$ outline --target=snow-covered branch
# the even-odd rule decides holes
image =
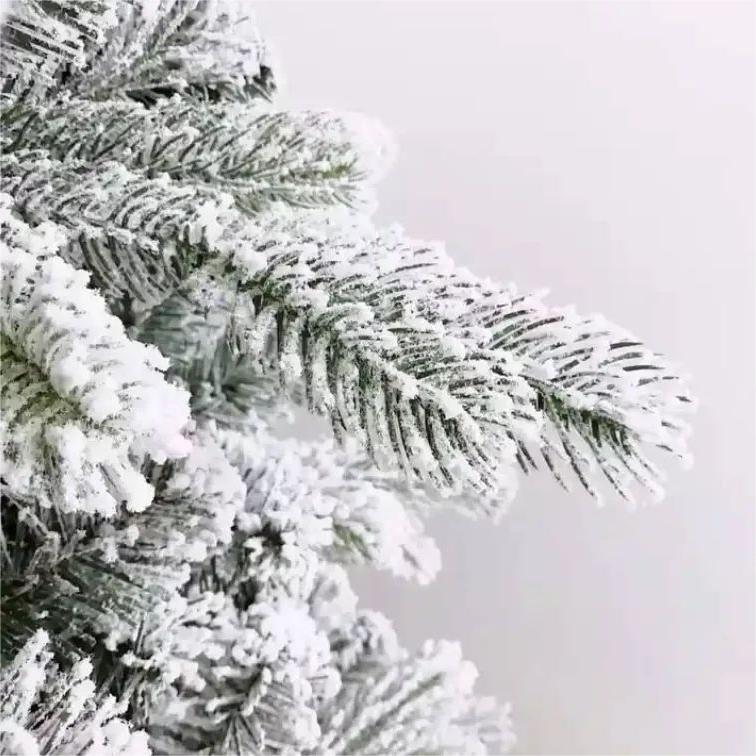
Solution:
[[[280,211],[261,232],[256,247],[268,256],[268,267],[254,278],[263,284],[253,291],[259,324],[250,329],[258,340],[275,330],[271,343],[283,362],[282,377],[288,380],[299,371],[298,357],[312,407],[331,411],[338,403],[331,388],[343,373],[325,369],[330,353],[329,328],[350,344],[336,351],[338,355],[367,349],[378,341],[396,368],[409,364],[408,376],[468,390],[478,405],[472,416],[487,430],[501,425],[502,408],[516,460],[525,471],[534,468],[539,455],[562,483],[567,481],[560,466],[572,470],[592,495],[600,493],[591,470],[598,469],[621,496],[632,500],[634,481],[659,496],[662,476],[643,449],[652,445],[687,460],[685,415],[693,404],[685,376],[637,339],[599,316],[581,317],[570,308],[547,307],[538,296],[519,295],[513,286],[499,286],[453,264],[441,246],[407,239],[400,229],[377,230],[368,222],[334,214],[331,221],[307,212],[286,216]],[[334,429],[360,437],[372,457],[378,444],[366,433],[366,398],[378,393],[363,359],[354,375],[360,385],[352,401],[351,424],[337,416]],[[275,290],[288,298],[282,313],[267,301]],[[491,391],[490,375],[508,376],[510,386],[501,393],[501,379]],[[394,334],[398,336],[398,350],[385,349]],[[327,322],[327,329],[318,329],[318,316]],[[349,396],[337,399],[349,408]],[[284,283],[278,289],[270,282],[278,279]],[[469,375],[477,365],[479,375]]]
[[[397,489],[382,487],[363,474],[364,458],[337,447],[331,441],[303,442],[292,439],[279,440],[260,430],[255,435],[226,432],[222,434],[225,451],[247,484],[245,514],[239,518],[238,529],[242,535],[244,568],[249,576],[267,583],[275,582],[277,571],[313,582],[322,557],[348,563],[364,563],[425,584],[433,579],[440,567],[440,556],[434,542],[425,534],[417,514],[406,508]],[[280,543],[281,550],[265,548],[272,543]],[[292,592],[301,594],[302,588],[298,587]],[[301,559],[299,567],[292,564]]]
[[[153,178],[163,173],[180,182],[204,184],[233,195],[239,208],[254,213],[277,201],[305,207],[342,203],[352,206],[364,205],[371,198],[367,188],[384,173],[394,153],[392,141],[380,124],[363,115],[328,112],[276,112],[235,103],[192,106],[180,100],[171,100],[149,109],[131,101],[86,102],[77,100],[54,108],[7,107],[2,114],[4,152],[43,149],[55,160],[75,160],[95,164],[113,160]]]
[[[0,78],[3,95],[11,98],[38,99],[54,88],[64,71],[69,72],[84,69],[94,49],[104,43],[108,33],[117,24],[116,0],[52,0],[24,2],[10,0],[8,8],[4,8],[0,55]]]
[[[267,256],[267,266],[241,283],[239,321],[250,320],[244,331],[248,350],[260,359],[263,369],[276,372],[285,387],[303,380],[308,404],[313,411],[329,416],[337,438],[354,437],[380,468],[401,468],[408,477],[430,482],[443,492],[454,493],[465,487],[481,493],[500,493],[503,500],[512,493],[511,463],[517,450],[513,439],[520,435],[532,438],[538,433],[538,417],[531,404],[529,390],[520,376],[520,364],[505,353],[482,349],[466,336],[451,337],[442,326],[418,316],[414,309],[416,248],[371,237],[359,221],[328,226],[333,217],[295,216],[293,221],[280,212],[260,221],[252,249]],[[388,312],[380,299],[390,291],[402,291],[405,304]],[[234,258],[243,278],[244,258],[241,252]]]
[[[44,754],[76,753],[82,756],[147,756],[151,754],[146,731],[133,731],[125,717],[127,705],[118,702],[111,696],[102,696],[91,677],[93,665],[86,658],[76,662],[69,671],[60,671],[52,661],[53,655],[48,648],[49,636],[40,629],[13,659],[6,661],[0,676],[0,751],[18,756],[37,756]]]
[[[3,39],[0,69],[5,97],[14,100],[34,101],[63,96],[83,96],[94,100],[130,98],[150,105],[175,95],[199,101],[270,99],[275,89],[271,56],[244,4],[231,0],[35,0],[15,0],[3,25]]]
[[[482,346],[493,351],[504,351],[523,363],[522,375],[535,394],[535,406],[545,419],[538,444],[518,440],[518,460],[525,471],[535,468],[538,455],[565,486],[564,467],[573,472],[592,495],[600,495],[594,470],[600,471],[619,495],[632,501],[634,482],[660,497],[663,475],[647,456],[646,448],[655,447],[673,454],[686,463],[689,459],[686,441],[689,429],[684,417],[694,405],[686,376],[662,356],[650,350],[641,340],[598,315],[581,316],[571,307],[559,308],[543,303],[541,294],[519,294],[514,285],[502,286],[458,268],[453,278],[436,276],[432,265],[425,265],[426,274],[418,287],[423,293],[417,310],[433,321],[439,321],[454,334],[477,334]],[[443,250],[437,246],[432,257],[445,258]]]
[[[131,454],[148,454],[158,461],[187,454],[190,445],[181,432],[189,417],[187,393],[167,383],[161,373],[168,365],[156,349],[127,339],[121,322],[108,313],[104,301],[87,287],[88,274],[74,269],[53,253],[61,237],[49,224],[35,231],[14,217],[7,196],[2,207],[2,303],[3,433],[4,481],[12,494],[34,498],[44,507],[56,506],[65,511],[79,510],[112,516],[122,500],[130,510],[143,510],[152,500],[152,488],[132,465]]]
[[[506,753],[515,742],[507,707],[498,707],[493,700],[474,698],[471,690],[478,672],[471,663],[463,660],[458,644],[428,641],[417,654],[411,654],[397,646],[392,630],[378,614],[366,613],[357,617],[350,638],[362,638],[362,648],[347,644],[350,652],[346,657],[341,651],[342,685],[337,695],[326,702],[319,714],[322,734],[318,749],[312,753],[359,754],[415,753],[452,754]]]

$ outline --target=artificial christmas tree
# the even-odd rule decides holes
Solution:
[[[564,486],[574,477],[595,496],[605,484],[628,500],[639,485],[659,495],[661,475],[645,452],[655,446],[685,459],[687,388],[673,368],[631,336],[596,317],[586,318],[480,278],[455,265],[440,246],[408,239],[400,228],[377,229],[370,220],[373,186],[393,158],[392,142],[381,127],[361,115],[276,110],[275,68],[242,3],[196,0],[23,0],[10,7],[3,24],[1,229],[2,237],[2,591],[0,737],[3,752],[54,753],[457,753],[500,752],[512,743],[507,709],[473,695],[474,669],[451,642],[429,642],[415,654],[402,649],[385,617],[358,608],[344,568],[361,562],[425,584],[440,569],[439,553],[422,528],[422,514],[439,505],[496,517],[515,493],[518,469],[528,472],[543,462]],[[329,419],[336,441],[303,442],[281,433],[279,420],[297,404]]]

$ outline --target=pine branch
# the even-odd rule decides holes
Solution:
[[[80,160],[92,165],[108,161],[119,161],[131,170],[144,172],[152,178],[164,173],[177,181],[208,185],[232,195],[240,209],[253,214],[278,201],[296,206],[311,207],[340,203],[352,206],[363,205],[370,199],[365,190],[384,172],[394,150],[382,127],[365,116],[324,112],[268,112],[241,105],[193,106],[179,100],[167,102],[149,110],[134,103],[120,101],[91,103],[79,100],[52,108],[20,106],[5,107],[0,118],[4,131],[3,148],[6,153],[44,148],[54,160]]]
[[[28,223],[53,221],[68,231],[68,243],[61,247],[60,254],[75,267],[90,270],[93,285],[111,302],[126,301],[143,309],[163,301],[214,252],[218,253],[217,242],[222,230],[220,223],[231,226],[242,222],[237,214],[225,210],[216,193],[209,189],[177,185],[168,180],[147,178],[128,171],[118,163],[105,163],[90,171],[86,164],[68,165],[35,156],[19,158],[9,155],[0,158],[2,173],[0,188],[12,194],[18,209]]]
[[[294,455],[289,475],[295,478],[295,471],[301,468],[303,479],[315,474],[319,493],[334,500],[334,559],[355,562],[370,561],[373,565],[427,582],[438,570],[438,556],[420,528],[418,516],[445,503],[468,515],[472,512],[495,516],[501,511],[485,500],[479,502],[451,497],[439,502],[432,491],[397,480],[395,475],[378,471],[368,458],[324,442],[298,445],[294,440],[281,441],[265,436],[265,460],[274,466],[279,463],[279,454],[289,458],[288,448]],[[162,353],[172,361],[168,375],[177,379],[190,391],[193,416],[260,439],[266,424],[292,419],[290,409],[281,393],[279,379],[261,372],[259,364],[245,351],[243,339],[233,318],[237,296],[208,277],[196,277],[197,288],[180,291],[151,313],[137,331],[140,340],[161,345]],[[305,404],[304,389],[297,383],[290,390],[296,403]],[[244,477],[255,477],[242,465]]]
[[[250,15],[248,5],[230,0],[162,0],[156,9],[149,0],[134,3],[130,0],[129,4],[119,4],[119,23],[83,76],[76,80],[71,88],[73,94],[99,100],[126,97],[151,105],[177,95],[184,99],[203,102],[217,102],[221,100],[251,101],[259,98],[270,99],[276,89],[270,53]]]
[[[257,366],[235,342],[233,331],[223,334],[215,343],[215,348],[209,357],[197,359],[183,371],[176,371],[175,375],[184,381],[187,388],[192,394],[191,405],[194,416],[215,422],[221,427],[242,430],[248,429],[252,417],[268,422],[292,421],[292,407],[281,394],[279,383],[273,377],[261,374]],[[294,399],[302,401],[301,397],[295,390]]]
[[[663,476],[647,456],[644,447],[652,446],[671,453],[687,463],[686,439],[689,429],[682,417],[694,405],[686,380],[665,358],[651,351],[635,337],[598,316],[580,317],[570,309],[558,309],[544,305],[538,296],[526,296],[471,278],[467,284],[468,308],[465,314],[446,319],[447,325],[463,333],[482,326],[488,334],[484,342],[489,349],[509,351],[526,364],[523,375],[536,394],[535,406],[546,418],[539,446],[520,443],[520,462],[525,469],[536,467],[536,451],[564,486],[564,467],[572,471],[591,494],[599,496],[593,471],[597,467],[617,494],[632,501],[634,481],[659,498]],[[446,315],[432,302],[436,291],[429,290],[428,306],[438,318]]]
[[[338,231],[345,219],[334,220],[335,230],[318,231],[312,215],[302,214],[286,220],[272,221],[285,240],[261,244],[275,267],[277,250],[288,245],[294,250],[286,263],[297,264],[298,248],[318,244],[325,261],[314,265],[313,283],[301,282],[306,297],[313,296],[310,290],[330,286],[328,264],[340,265],[339,301],[367,304],[373,321],[386,325],[406,313],[444,334],[444,341],[467,365],[477,353],[504,371],[519,370],[518,379],[526,384],[532,403],[528,409],[544,419],[537,441],[520,432],[511,433],[518,463],[526,472],[535,467],[539,453],[560,481],[566,485],[565,465],[591,494],[598,495],[592,470],[596,465],[620,496],[631,499],[633,481],[659,495],[661,474],[647,457],[643,447],[655,446],[686,460],[687,425],[681,418],[693,404],[685,381],[669,363],[629,334],[598,317],[579,317],[570,310],[544,306],[537,296],[520,296],[513,288],[499,287],[454,265],[439,245],[408,240],[398,229],[377,231],[369,225],[347,220],[353,227]],[[292,282],[299,274],[284,271]],[[356,263],[361,267],[355,274],[349,268]],[[440,359],[433,370],[445,369]],[[365,286],[365,277],[376,280]]]
[[[32,503],[12,497],[4,499],[1,537],[3,618],[1,630],[3,655],[19,649],[39,626],[51,634],[53,646],[61,657],[70,660],[83,652],[98,657],[114,654],[109,667],[97,673],[103,680],[128,667],[151,670],[153,681],[157,672],[167,676],[182,643],[176,644],[177,628],[193,623],[193,611],[185,598],[202,563],[218,556],[231,541],[233,521],[243,502],[244,486],[220,449],[206,433],[194,434],[191,454],[183,460],[162,465],[146,464],[145,473],[156,492],[153,504],[144,511],[130,516],[123,513],[107,522],[78,513],[67,515],[56,510],[40,510]],[[185,642],[191,633],[185,628],[177,637]],[[202,595],[193,591],[193,601]]]
[[[10,754],[48,754],[75,753],[84,756],[97,756],[102,753],[147,756],[151,753],[146,732],[133,730],[123,717],[127,707],[110,696],[100,697],[91,677],[92,665],[87,659],[78,661],[69,672],[61,672],[52,662],[52,654],[45,649],[49,639],[45,631],[38,631],[0,674],[0,751]]]
[[[85,67],[96,48],[103,44],[107,34],[116,23],[115,2],[111,0],[28,0],[12,3],[7,16],[3,20],[0,49],[0,89],[6,98],[30,100],[39,99],[56,89],[64,72],[68,75]]]
[[[193,688],[179,685],[151,715],[151,732],[156,746],[161,752],[176,753],[207,751],[228,754],[298,753],[317,741],[318,732],[314,706],[327,677],[329,659],[327,639],[317,628],[304,605],[283,599],[275,605],[261,603],[241,612],[227,605],[197,623],[197,629],[206,631],[203,642],[197,645],[194,657],[201,683]]]
[[[341,663],[342,685],[337,695],[324,703],[318,715],[322,733],[318,747],[311,753],[358,754],[409,753],[438,754],[459,754],[504,753],[515,743],[507,710],[498,710],[490,699],[474,699],[470,693],[477,673],[471,663],[462,661],[458,645],[445,642],[427,642],[419,654],[411,655],[397,647],[393,632],[380,615],[368,613],[358,617],[347,638],[361,638],[362,648],[349,641],[345,646],[338,634],[331,639]]]
[[[269,584],[276,581],[278,573],[297,575],[297,586],[285,590],[298,594],[312,591],[322,558],[347,564],[366,564],[424,584],[432,581],[440,567],[440,556],[434,542],[424,533],[420,519],[405,507],[397,491],[376,485],[370,477],[361,476],[364,458],[335,447],[331,441],[304,442],[293,439],[276,439],[262,428],[253,433],[222,432],[221,437],[225,452],[247,485],[245,513],[237,522],[237,544],[230,573],[253,576],[255,581]],[[298,581],[309,583],[305,589]]]
[[[269,53],[253,23],[237,3],[227,0],[82,0],[24,0],[15,4],[3,26],[3,52],[0,64],[4,93],[9,100],[39,101],[73,96],[94,99],[129,98],[151,105],[176,95],[188,100],[212,102],[223,100],[249,101],[260,98],[270,99],[276,88]]]
[[[159,608],[173,597],[182,580],[180,571],[168,570],[136,560],[126,568],[114,559],[119,546],[133,540],[135,531],[115,526],[105,529],[70,517],[42,518],[35,515],[34,509],[10,499],[3,502],[3,570],[1,588],[3,600],[3,621],[0,634],[3,656],[18,651],[38,627],[42,627],[50,634],[59,657],[70,661],[83,653],[96,654],[103,647],[122,653],[139,638],[140,634]]]
[[[66,512],[79,510],[114,515],[121,500],[132,510],[144,509],[152,499],[152,490],[130,461],[130,453],[150,454],[158,460],[187,454],[188,446],[180,431],[189,418],[186,393],[166,383],[161,373],[167,365],[156,349],[128,340],[120,322],[109,314],[102,299],[86,288],[87,277],[56,257],[45,256],[56,242],[54,230],[49,225],[37,233],[15,218],[6,204],[2,209],[2,309],[0,327],[2,336],[4,484],[13,495],[34,496],[43,507],[55,506]],[[163,421],[157,426],[152,421],[158,407]]]
[[[429,482],[446,494],[468,487],[484,494],[511,494],[513,482],[509,465],[515,454],[514,437],[537,433],[538,419],[514,361],[509,364],[505,353],[481,349],[465,338],[450,339],[444,329],[415,316],[411,310],[415,295],[414,272],[423,265],[422,251],[410,245],[379,246],[358,227],[338,233],[319,227],[312,215],[303,216],[303,228],[280,214],[259,223],[259,236],[253,248],[267,255],[268,265],[240,286],[240,304],[252,301],[245,337],[251,354],[259,356],[263,369],[278,375],[284,388],[303,380],[309,409],[330,417],[336,438],[355,437],[379,468],[400,468],[411,478]],[[382,303],[393,292],[400,292],[407,305],[388,311]]]

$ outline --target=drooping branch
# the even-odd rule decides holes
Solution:
[[[538,455],[565,486],[564,468],[572,472],[592,495],[600,494],[594,472],[596,467],[617,494],[632,501],[634,482],[660,497],[663,475],[647,455],[646,449],[654,446],[688,462],[686,443],[689,428],[683,417],[695,405],[686,378],[662,356],[651,351],[642,341],[600,316],[580,316],[570,308],[554,308],[543,303],[538,295],[520,295],[514,290],[466,275],[461,284],[468,303],[464,312],[446,312],[440,285],[428,282],[426,311],[429,317],[441,319],[452,331],[464,333],[481,328],[482,343],[492,350],[505,350],[524,362],[523,376],[535,393],[535,406],[546,418],[539,444],[520,444],[519,459],[524,469],[533,469]]]
[[[512,491],[511,465],[516,449],[513,437],[538,433],[538,416],[532,406],[529,391],[519,375],[519,365],[505,353],[482,349],[467,337],[451,338],[443,327],[418,317],[412,310],[414,299],[414,271],[421,266],[414,247],[381,248],[381,254],[354,229],[336,237],[309,215],[304,235],[292,231],[278,214],[267,228],[261,220],[254,248],[268,257],[267,266],[240,285],[238,319],[251,354],[257,356],[263,370],[278,375],[284,387],[303,382],[308,405],[313,411],[329,416],[337,438],[355,437],[378,467],[402,469],[410,478],[428,481],[441,491],[451,494],[468,487],[480,493],[500,495],[504,501]],[[386,290],[402,290],[407,305],[388,312],[380,301]]]
[[[632,498],[634,481],[658,496],[662,477],[644,449],[655,446],[686,460],[687,425],[683,417],[693,404],[686,380],[664,358],[650,351],[642,342],[597,316],[581,317],[566,309],[548,307],[536,296],[520,296],[513,287],[498,286],[454,265],[440,246],[407,239],[399,229],[376,230],[369,224],[340,220],[324,233],[316,230],[312,215],[300,214],[283,221],[275,221],[280,238],[263,247],[274,265],[277,261],[272,251],[289,246],[292,251],[287,261],[294,267],[303,248],[320,261],[313,264],[311,290],[330,285],[329,266],[339,271],[338,302],[368,306],[373,323],[385,324],[409,315],[430,330],[436,329],[469,366],[477,353],[500,369],[510,371],[514,365],[530,393],[531,410],[543,420],[537,440],[515,432],[516,457],[523,470],[533,469],[540,455],[559,480],[566,483],[563,467],[573,471],[591,494],[598,495],[593,469],[597,467],[621,497]],[[426,375],[442,375],[450,368],[429,352]],[[296,280],[296,273],[286,273],[290,281]]]

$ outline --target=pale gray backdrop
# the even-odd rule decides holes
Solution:
[[[693,374],[701,408],[695,420],[693,472],[672,468],[667,501],[631,514],[619,503],[598,510],[584,494],[563,494],[546,475],[525,481],[511,513],[498,527],[446,515],[431,523],[445,560],[437,583],[424,589],[382,576],[360,575],[357,584],[365,603],[386,611],[409,646],[429,636],[459,639],[480,670],[480,690],[513,701],[521,753],[753,753],[754,745],[754,9],[753,3],[572,2],[340,2],[256,3],[258,20],[281,56],[288,84],[284,102],[297,106],[334,107],[374,113],[394,131],[400,146],[399,161],[380,189],[380,219],[401,221],[413,236],[446,240],[451,253],[475,271],[530,288],[551,287],[551,301],[607,314],[680,362]]]

